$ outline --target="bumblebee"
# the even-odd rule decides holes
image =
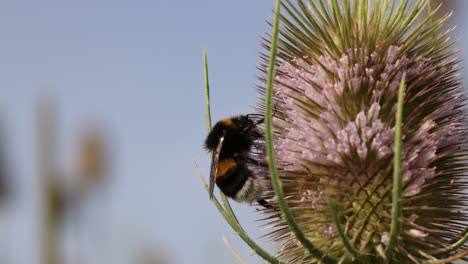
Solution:
[[[215,124],[205,141],[205,148],[212,153],[212,160],[210,174],[210,190],[209,188],[210,200],[213,196],[214,186],[216,184],[225,195],[237,201],[242,201],[251,202],[256,201],[261,205],[267,208],[272,207],[262,197],[266,188],[266,184],[265,180],[258,177],[249,167],[254,166],[266,167],[267,165],[263,162],[258,161],[251,156],[251,151],[256,142],[260,141],[264,138],[257,126],[265,120],[259,115],[251,114],[237,116],[221,120]]]

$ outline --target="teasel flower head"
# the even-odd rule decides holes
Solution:
[[[77,165],[78,183],[77,191],[82,195],[89,189],[103,181],[108,169],[108,153],[103,130],[95,125],[89,125],[79,134],[78,145]]]
[[[451,30],[440,32],[448,16],[435,19],[427,1],[356,1],[300,1],[285,1],[282,5],[273,93],[272,118],[274,152],[279,178],[289,211],[277,213],[272,210],[265,210],[262,219],[268,231],[267,237],[280,244],[276,257],[288,263],[317,263],[323,260],[310,252],[317,252],[339,263],[397,263],[450,262],[467,255],[468,196],[467,125],[466,98],[463,93],[453,43],[448,36]],[[397,125],[398,95],[403,88],[401,139],[401,173],[394,176],[394,163]],[[269,55],[262,54],[260,93],[265,96]],[[290,215],[309,244],[304,244],[291,229],[286,213]],[[259,112],[264,113],[267,106],[263,95],[259,105]],[[270,51],[272,40],[268,35],[263,42],[265,48]],[[270,202],[274,208],[282,208],[274,197]],[[400,186],[395,188],[395,177],[399,177]],[[268,156],[265,152],[257,157]]]

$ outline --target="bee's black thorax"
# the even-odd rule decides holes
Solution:
[[[215,150],[221,137],[224,136],[224,143],[219,155],[220,160],[231,157],[239,153],[247,152],[250,150],[257,135],[255,122],[244,115],[218,121],[205,140],[205,148],[211,151]]]

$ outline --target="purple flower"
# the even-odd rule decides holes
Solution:
[[[331,190],[344,234],[354,249],[370,263],[379,263],[388,260],[392,263],[418,263],[457,256],[462,258],[468,249],[466,241],[468,215],[467,126],[466,98],[461,87],[453,51],[445,33],[437,32],[447,17],[436,21],[424,20],[416,22],[415,18],[424,10],[425,1],[417,1],[413,7],[404,1],[396,13],[389,13],[392,5],[385,6],[381,3],[365,15],[360,13],[368,1],[360,1],[353,5],[346,0],[342,7],[311,2],[294,4],[288,1],[284,6],[276,75],[274,82],[274,147],[279,174],[290,212],[308,240],[322,252],[342,262],[362,261],[355,258],[347,251],[334,223],[327,200]],[[406,86],[403,107],[402,169],[401,226],[394,255],[388,257],[384,252],[390,237],[395,136],[395,121],[398,91],[402,81]],[[297,240],[282,217],[266,209],[266,222],[271,228],[268,236],[274,241],[282,244],[276,255],[283,260],[296,263],[316,263],[317,259]],[[259,112],[263,113],[265,102],[260,102]],[[277,201],[272,198],[270,203],[278,209]],[[261,85],[259,91],[263,95],[266,89]],[[269,40],[265,39],[264,47],[269,48]],[[266,75],[266,67],[262,64],[261,68]],[[264,157],[267,153],[260,153],[257,157]]]

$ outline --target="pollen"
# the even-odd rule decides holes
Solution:
[[[235,125],[232,120],[231,118],[226,118],[228,119],[224,119],[219,122],[221,123],[227,127],[235,127]]]
[[[229,170],[237,166],[237,164],[234,160],[230,159],[226,159],[219,162],[219,166],[216,175],[216,179],[223,177]]]

